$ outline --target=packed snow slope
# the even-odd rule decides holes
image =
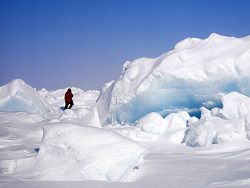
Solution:
[[[163,54],[156,58],[140,58],[124,64],[122,74],[118,80],[106,84],[97,102],[95,115],[101,119],[100,124],[119,123],[125,122],[131,124],[150,112],[158,112],[162,115],[165,116],[171,112],[187,109],[191,115],[197,113],[200,107],[204,106],[210,109],[216,106],[221,106],[220,98],[222,93],[233,91],[237,91],[250,97],[250,90],[248,86],[250,79],[250,36],[242,38],[228,37],[216,34],[212,34],[206,39],[188,38],[178,43],[172,51]]]

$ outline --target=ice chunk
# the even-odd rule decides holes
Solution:
[[[250,102],[250,98],[239,93],[235,92],[232,92],[222,97],[223,109],[218,108],[214,108],[210,111],[205,108],[201,108],[202,115],[200,120],[194,123],[190,124],[190,128],[186,132],[185,138],[184,139],[186,144],[193,147],[200,146],[207,146],[213,144],[220,144],[222,143],[240,139],[244,139],[249,138],[250,127],[249,120],[250,115],[249,110]]]
[[[180,111],[176,113],[172,113],[168,115],[165,119],[167,122],[167,128],[163,135],[163,137],[164,137],[170,140],[171,142],[178,143],[180,144],[183,140],[185,133],[186,128],[187,130],[187,122],[189,121],[190,117],[188,113],[184,111]]]
[[[37,160],[33,171],[39,174],[38,179],[41,180],[65,181],[70,180],[91,180],[114,181],[121,181],[139,163],[146,151],[142,146],[131,140],[116,133],[109,131],[97,128],[77,126],[77,125],[57,123],[53,123],[43,128],[44,132],[43,139],[37,156]]]
[[[217,117],[213,117],[211,116],[207,118],[204,118],[192,124],[189,129],[186,130],[184,141],[188,146],[195,147],[201,147],[208,146],[212,144],[220,144],[231,141],[239,139],[246,139],[245,124],[245,120],[244,118],[240,118],[232,120],[227,120]]]
[[[250,98],[245,96],[241,94],[236,92],[233,92],[226,95],[222,98],[223,108],[220,112],[224,115],[225,118],[229,119],[233,119],[241,117],[244,117],[250,114]]]
[[[211,115],[217,117],[223,118],[224,119],[225,118],[223,114],[222,113],[222,109],[220,108],[214,107],[216,108],[212,108],[211,111]]]
[[[162,116],[157,113],[152,112],[152,113],[149,114],[145,116],[138,121],[135,126],[146,132],[157,134],[162,134],[165,130],[167,127],[167,123],[162,117]]]
[[[194,116],[193,116],[188,120],[187,125],[189,126],[198,121],[200,120],[196,117]]]
[[[187,123],[190,118],[189,114],[185,111],[180,111],[176,113],[169,114],[165,119],[167,122],[167,129],[168,133],[170,131],[177,131],[183,129],[185,129],[187,125]]]
[[[205,108],[206,107],[202,107],[200,108],[201,114],[201,119],[205,119],[211,117],[211,111]]]
[[[0,111],[19,111],[33,113],[38,114],[42,117],[48,118],[51,114],[52,110],[50,105],[39,95],[35,89],[28,85],[22,80],[18,79],[16,79],[6,85],[0,87]]]
[[[201,121],[195,123],[186,131],[185,140],[186,145],[193,147],[203,146],[207,146],[212,144],[213,142],[214,136],[215,138],[216,132],[214,126],[211,122],[205,120],[201,120]]]

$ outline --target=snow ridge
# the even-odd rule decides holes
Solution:
[[[222,92],[238,91],[246,95],[250,95],[250,91],[246,85],[250,79],[250,37],[237,38],[223,36],[213,33],[206,39],[188,38],[178,43],[172,51],[163,54],[156,58],[140,58],[124,64],[122,74],[119,79],[111,83],[101,94],[96,105],[102,124],[109,123],[113,121],[132,123],[148,113],[154,111],[160,112],[165,109],[172,109],[174,112],[174,107],[179,109],[188,108],[195,108],[199,109],[203,103],[210,100],[215,105],[219,105]],[[145,102],[145,107],[140,105]],[[154,100],[157,98],[160,102]]]

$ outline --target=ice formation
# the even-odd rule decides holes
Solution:
[[[209,110],[202,107],[201,112],[202,110],[202,115],[200,120],[194,122],[190,126],[186,131],[184,142],[189,146],[193,147],[208,146],[212,144],[220,144],[236,140],[244,140],[249,139],[249,126],[248,120],[250,116],[249,106],[250,98],[236,92],[232,92],[222,97],[223,109],[215,109]],[[216,111],[216,113],[210,113],[212,111]]]
[[[158,112],[164,117],[169,113],[187,109],[191,115],[197,114],[202,106],[210,109],[214,107],[221,107],[221,98],[223,93],[227,93],[233,91],[237,91],[248,96],[250,95],[248,84],[250,80],[250,37],[238,38],[221,36],[217,34],[211,34],[208,38],[203,40],[195,38],[189,38],[182,41],[176,45],[174,50],[163,54],[156,58],[140,58],[130,62],[126,62],[123,66],[123,72],[119,79],[106,85],[97,102],[96,107],[102,124],[121,122],[133,123],[150,112]]]
[[[17,111],[27,112],[31,113],[38,114],[42,117],[43,117],[47,118],[51,116],[52,111],[51,107],[44,98],[39,95],[36,90],[27,84],[22,80],[18,79],[16,79],[6,85],[0,87],[0,111],[10,111],[19,112]]]

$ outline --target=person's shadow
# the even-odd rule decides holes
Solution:
[[[66,107],[62,106],[59,108],[64,111],[66,109],[64,108]]]
[[[35,148],[34,150],[37,154],[39,152],[39,148]]]

